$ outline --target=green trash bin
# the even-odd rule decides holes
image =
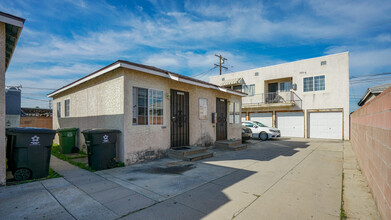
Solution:
[[[59,137],[59,139],[61,150],[63,154],[78,153],[79,151],[79,149],[76,144],[77,139],[76,138],[78,134],[78,128],[61,128],[57,130]]]
[[[15,179],[19,181],[22,180],[41,178],[48,177],[50,160],[51,149],[56,132],[55,130],[38,128],[6,128],[7,144],[7,149],[8,169],[12,171]]]
[[[117,137],[121,132],[120,130],[112,129],[87,129],[82,132],[85,138],[85,142],[87,146],[88,159],[88,163],[90,167],[94,170],[100,170],[113,168],[117,165],[116,156],[116,149]]]

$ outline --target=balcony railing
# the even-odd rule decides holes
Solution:
[[[243,98],[242,103],[244,105],[251,105],[272,104],[285,104],[283,103],[289,104],[293,104],[299,107],[300,109],[302,106],[302,100],[301,98],[297,96],[297,94],[291,91],[287,91],[289,92],[275,92],[258,94],[254,94],[254,96],[248,96]]]

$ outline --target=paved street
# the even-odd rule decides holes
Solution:
[[[78,168],[52,157],[51,166],[64,177],[14,186],[0,188],[0,216],[4,219],[126,219],[220,219],[297,219],[339,219],[341,204],[343,152],[343,146],[349,142],[302,139],[295,139],[261,142],[252,140],[246,150],[233,152],[216,150],[213,158],[191,163],[166,158],[161,160],[92,173]]]

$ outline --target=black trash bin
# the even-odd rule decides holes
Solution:
[[[22,180],[41,178],[48,177],[50,160],[51,149],[56,132],[55,130],[36,128],[6,128],[7,144],[7,151],[6,155],[8,160],[8,169],[12,171],[15,179],[19,181]]]
[[[112,168],[117,165],[116,156],[116,149],[117,135],[121,133],[121,130],[111,129],[87,129],[82,132],[85,138],[86,146],[87,144],[88,162],[89,166],[94,170],[100,170]]]

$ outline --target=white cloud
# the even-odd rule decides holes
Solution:
[[[376,41],[383,43],[387,43],[391,42],[391,34],[381,34],[376,37],[375,38]]]
[[[378,73],[384,69],[391,69],[391,64],[389,60],[391,56],[391,48],[376,48],[367,46],[346,45],[342,46],[331,47],[327,49],[325,53],[330,54],[348,51],[350,52],[349,65],[350,63],[350,73],[356,75],[361,75],[365,74]]]
[[[69,78],[70,76],[77,77],[81,77],[88,74],[93,72],[102,67],[102,66],[98,65],[94,65],[77,63],[76,64],[65,66],[58,65],[45,67],[32,67],[24,69],[7,71],[6,80],[16,80],[18,79],[23,80],[27,79],[29,80],[33,80],[37,81],[46,78],[65,78],[63,77]]]

